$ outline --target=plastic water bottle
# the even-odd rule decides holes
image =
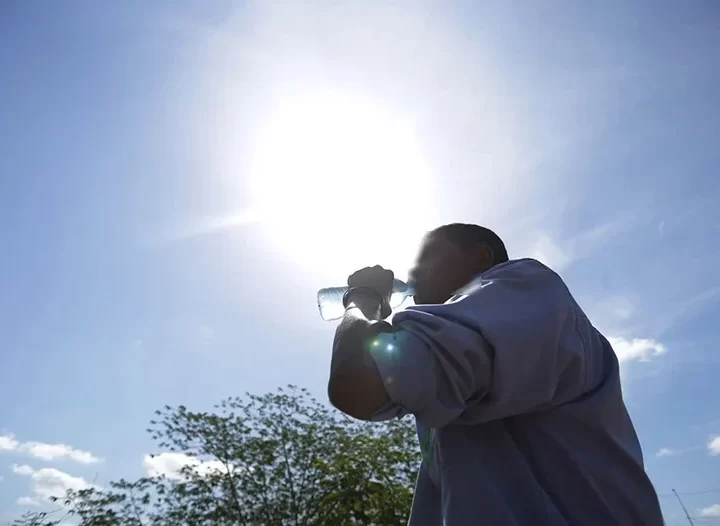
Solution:
[[[323,320],[328,321],[332,321],[342,318],[345,312],[345,308],[343,305],[343,298],[348,286],[342,287],[334,287],[324,288],[318,291],[317,298],[320,314]],[[407,284],[399,279],[395,279],[392,294],[390,300],[390,304],[391,308],[395,309],[403,304],[406,299],[415,293],[411,284]]]

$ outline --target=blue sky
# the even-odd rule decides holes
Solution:
[[[206,408],[226,396],[269,391],[288,383],[303,385],[324,400],[333,326],[319,319],[313,294],[322,286],[338,284],[355,268],[379,262],[404,274],[422,231],[447,221],[467,221],[489,225],[505,239],[512,257],[536,256],[559,271],[596,325],[613,341],[622,361],[625,397],[644,447],[648,470],[661,496],[668,524],[683,524],[682,510],[669,494],[676,487],[701,525],[720,521],[720,458],[720,396],[717,321],[720,317],[720,214],[713,206],[719,201],[720,69],[720,12],[713,2],[508,3],[474,7],[413,2],[356,4],[252,2],[5,2],[0,3],[0,330],[0,523],[19,514],[52,490],[172,469],[182,459],[165,457],[151,466],[142,459],[155,448],[144,431],[153,410],[167,403]]]

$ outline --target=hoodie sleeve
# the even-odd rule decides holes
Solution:
[[[592,329],[559,276],[535,260],[518,260],[497,267],[484,274],[446,304],[412,307],[396,315],[393,321],[395,332],[380,335],[370,348],[391,402],[374,416],[379,421],[412,412],[425,427],[438,428],[452,422],[477,423],[542,409],[578,396],[587,388],[588,372],[583,335]]]

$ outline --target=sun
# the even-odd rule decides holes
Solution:
[[[391,268],[400,276],[406,272],[412,261],[418,242],[432,220],[430,170],[420,150],[411,123],[394,115],[378,103],[333,92],[323,92],[288,98],[278,102],[262,126],[255,133],[249,169],[252,208],[261,215],[268,241],[298,264],[317,272],[344,275],[362,266],[378,264]]]

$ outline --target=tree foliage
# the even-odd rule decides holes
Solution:
[[[112,482],[105,489],[91,488],[72,492],[54,500],[61,508],[55,513],[29,513],[15,522],[14,526],[58,526],[71,520],[83,526],[114,526],[347,525],[404,525],[408,517],[419,454],[413,425],[404,419],[383,424],[368,424],[352,420],[318,402],[305,390],[291,386],[266,395],[227,399],[215,407],[213,412],[194,412],[182,406],[161,409],[148,431],[161,450],[181,454],[188,460],[179,472]]]

